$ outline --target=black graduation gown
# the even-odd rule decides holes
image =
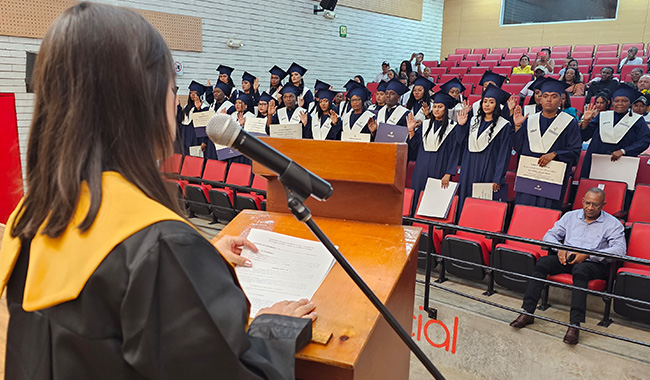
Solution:
[[[579,156],[581,149],[581,145],[580,128],[574,118],[560,135],[549,150],[549,152],[555,151],[557,155],[554,160],[565,162],[567,166],[565,173],[560,199],[558,200],[517,192],[515,200],[515,204],[522,204],[557,209],[561,209],[564,196],[568,183],[571,167],[575,159]],[[541,157],[543,154],[531,152],[528,138],[527,129],[528,118],[513,136],[513,145],[515,150],[521,155],[536,157]],[[555,118],[547,118],[540,114],[540,130],[543,135]]]
[[[647,149],[650,144],[650,130],[643,117],[639,118],[621,140],[616,144],[605,143],[601,140],[599,124],[601,115],[597,115],[588,125],[585,129],[581,131],[583,141],[591,140],[584,159],[581,174],[581,178],[588,178],[590,173],[592,157],[592,154],[609,154],[621,149],[625,149],[625,156],[630,156],[635,157]],[[618,123],[626,113],[618,113],[614,112],[614,124]]]
[[[6,378],[14,380],[98,379],[294,379],[294,353],[308,342],[305,334],[311,325],[308,320],[274,315],[264,315],[255,319],[246,333],[249,312],[248,302],[229,266],[211,244],[185,223],[177,221],[162,221],[140,230],[117,245],[93,273],[76,299],[34,312],[25,312],[22,308],[22,298],[27,267],[29,244],[24,244],[8,284],[7,296],[10,318],[7,340]]]
[[[308,119],[306,125],[302,125],[302,137],[306,139],[310,139],[313,138],[311,128],[311,116],[308,112],[307,115]],[[279,119],[276,110],[276,113],[272,116],[272,120],[271,124],[280,124]],[[287,116],[290,120],[292,118],[293,114],[297,108],[290,110],[287,107]]]

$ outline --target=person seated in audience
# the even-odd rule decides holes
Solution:
[[[399,77],[406,76],[406,78],[408,78],[412,71],[411,65],[410,61],[405,60],[401,62],[398,74]]]
[[[644,95],[649,95],[650,93],[650,76],[649,74],[645,74],[640,77],[638,82],[637,85],[637,90],[641,92]]]
[[[387,74],[388,78],[386,81],[387,82],[395,78],[399,78],[396,71],[392,69],[390,69]]]
[[[416,71],[412,71],[409,75],[408,79],[408,83],[409,87],[412,87],[414,85],[415,81],[419,76]]]
[[[425,110],[425,106],[427,113],[430,106],[430,97],[429,92],[431,87],[431,83],[420,75],[415,81],[408,100],[405,107],[412,112],[416,120],[420,122],[418,126],[426,119]]]
[[[631,112],[631,104],[642,95],[639,91],[625,84],[620,84],[615,90],[612,95],[613,110],[596,113],[594,108],[590,103],[584,114],[584,121],[581,132],[583,141],[591,139],[581,170],[581,177],[588,177],[590,172],[593,153],[611,155],[611,160],[616,161],[624,156],[636,157],[650,146],[650,132],[642,116]]]
[[[431,111],[426,114],[427,118],[418,129],[417,121],[412,114],[408,114],[407,120],[408,132],[407,143],[409,147],[409,153],[414,150],[413,156],[417,156],[412,177],[412,187],[414,191],[414,199],[419,199],[420,192],[424,190],[428,178],[440,179],[442,188],[447,188],[451,177],[456,174],[461,151],[458,135],[461,131],[461,127],[448,118],[448,110],[454,107],[457,101],[442,90],[433,95]],[[466,123],[468,117],[469,107],[465,106],[464,111],[459,114],[459,122]]]
[[[567,56],[565,58],[561,68],[560,71],[565,70],[568,66],[569,68],[569,63],[575,59],[568,53],[567,52]]]
[[[650,126],[650,114],[647,110],[648,106],[648,99],[644,96],[639,96],[634,102],[632,106],[632,111],[635,113],[642,115],[645,122]]]
[[[231,103],[236,97],[236,91],[234,83],[231,77],[234,68],[227,66],[223,65],[219,65],[216,70],[219,74],[218,81],[222,82],[228,85],[230,89],[230,93],[225,94],[228,101],[232,97]],[[208,81],[208,86],[210,85]]]
[[[282,87],[282,80],[288,75],[283,69],[276,65],[274,65],[269,71],[270,75],[270,85],[268,90],[268,94],[279,103],[281,100],[281,96],[280,91]]]
[[[573,59],[569,60],[565,67],[564,67],[559,71],[560,79],[562,81],[562,77],[568,68],[570,68],[575,69],[578,73],[579,71],[579,65],[578,61],[572,58]],[[581,82],[584,82],[584,77],[581,72],[579,76]]]
[[[332,102],[336,94],[335,92],[329,89],[321,89],[317,91],[318,99],[317,107],[311,114],[311,123],[310,136],[307,138],[312,138],[315,140],[341,140],[341,121],[337,113],[332,108]]]
[[[387,82],[381,82],[377,87],[375,97],[375,103],[370,105],[367,109],[374,112],[372,113],[378,113],[378,112],[386,103],[386,93],[385,93]]]
[[[565,91],[571,96],[583,96],[585,93],[585,86],[580,79],[581,75],[578,70],[579,69],[569,67],[565,72],[560,78],[560,81],[564,82],[570,86]]]
[[[383,81],[387,81],[391,78],[388,77],[388,72],[390,69],[390,65],[388,61],[383,61],[381,66],[382,70],[379,74],[377,74],[373,80],[374,83],[379,83]]]
[[[512,72],[512,74],[533,74],[533,71],[530,64],[530,59],[528,55],[525,54],[520,57],[519,62],[519,66],[513,67]]]
[[[611,93],[616,89],[619,84],[617,79],[613,78],[614,70],[612,67],[607,66],[602,68],[600,72],[600,78],[595,78],[588,84],[587,91],[585,101],[588,104],[593,96],[604,90],[606,90]]]
[[[375,115],[374,113],[366,109],[364,105],[370,96],[370,92],[366,87],[359,84],[351,86],[348,90],[348,101],[351,111],[343,114],[340,118],[342,122],[342,132],[361,133],[366,133],[371,134],[371,140],[373,142],[377,127],[377,124],[374,119]]]
[[[407,92],[403,94],[400,98],[400,104],[405,106],[410,96],[411,88],[412,86],[409,85],[409,79],[405,76],[403,75],[399,77],[399,81],[407,87]]]
[[[209,105],[210,110],[216,113],[223,113],[232,114],[235,110],[234,104],[228,100],[228,94],[232,93],[231,87],[226,83],[220,80],[216,84],[213,89],[208,79],[208,85],[206,95],[206,99],[210,106]]]
[[[309,109],[310,105],[314,100],[312,92],[305,86],[303,78],[304,75],[307,71],[307,69],[294,62],[293,62],[288,69],[287,72],[290,78],[288,81],[301,91],[297,95],[297,105],[305,109]]]
[[[353,79],[355,81],[363,86],[366,86],[365,81],[363,77],[364,76],[359,75],[355,75]]]
[[[275,103],[275,99],[269,94],[265,91],[260,95],[260,98],[258,104],[258,108],[256,117],[259,118],[267,118],[268,114],[268,110],[269,104],[273,100]]]
[[[564,194],[568,185],[571,166],[581,151],[581,137],[577,121],[570,115],[560,111],[561,95],[566,88],[566,84],[552,78],[546,78],[539,86],[542,96],[542,111],[531,115],[527,114],[523,116],[520,105],[514,112],[513,118],[515,129],[513,140],[514,149],[522,156],[530,156],[538,158],[539,167],[543,167],[553,160],[566,163],[563,184],[560,194]],[[515,203],[555,209],[561,209],[562,203],[562,198],[556,199],[519,192],[516,193]]]
[[[274,101],[269,104],[267,122],[267,126],[274,124],[290,124],[299,123],[302,125],[303,133],[303,138],[311,138],[311,132],[310,128],[311,124],[310,116],[305,109],[297,105],[297,97],[300,92],[300,89],[291,83],[287,83],[283,87],[281,91],[284,107],[278,108]]]
[[[520,105],[523,105],[526,97],[531,97],[534,95],[534,91],[531,87],[536,80],[545,76],[548,72],[545,67],[541,66],[537,66],[534,70],[534,75],[533,79],[526,84],[522,89],[519,94],[520,100]]]
[[[618,72],[620,73],[623,66],[628,65],[643,65],[643,60],[639,57],[635,57],[638,52],[638,48],[633,46],[628,49],[626,57],[622,59],[618,66]]]
[[[501,116],[501,108],[507,105],[511,115],[517,104],[517,98],[490,83],[483,93],[481,101],[481,107],[477,114],[473,115],[468,124],[460,122],[467,119],[467,115],[462,114],[467,111],[460,110],[457,116],[459,123],[459,130],[458,134],[461,153],[460,187],[458,191],[459,199],[458,208],[462,210],[465,198],[472,196],[472,183],[492,183],[492,188],[496,193],[505,182],[505,175],[507,170],[512,148],[511,139],[512,125],[505,117]]]
[[[639,80],[643,74],[643,70],[640,68],[634,68],[630,73],[630,81],[627,81],[624,83],[636,89],[638,89],[638,84]]]
[[[579,118],[578,110],[571,105],[571,99],[569,94],[566,89],[562,94],[561,97],[561,109],[562,111],[567,113],[574,117],[576,121],[580,119]]]
[[[417,53],[412,53],[409,63],[411,64],[412,70],[412,71],[417,73],[419,75],[423,75],[423,72],[425,67],[423,63],[424,56],[425,55],[421,52]],[[412,61],[415,60],[415,62]]]
[[[431,68],[429,67],[425,67],[422,74],[426,79],[433,83],[434,81],[433,77],[431,77]]]
[[[258,78],[249,73],[245,71],[242,76],[242,89],[240,92],[247,94],[251,99],[254,106],[257,106],[260,97],[259,90],[259,82]]]
[[[536,68],[540,66],[545,68],[548,74],[553,73],[555,62],[554,60],[550,58],[551,52],[550,48],[544,48],[536,54],[536,59],[532,66]]]
[[[623,224],[616,218],[602,210],[605,203],[605,192],[596,187],[587,191],[582,200],[582,209],[570,211],[563,215],[543,237],[544,241],[621,256],[626,256],[626,244]],[[573,286],[587,289],[589,280],[607,279],[607,259],[599,256],[572,252],[568,250],[556,250],[556,254],[550,254],[537,260],[532,276],[541,279],[546,279],[548,275],[553,275],[563,273],[570,273],[573,277]],[[563,341],[568,344],[573,345],[577,344],[579,339],[579,325],[585,321],[587,293],[579,290],[572,290],[572,296],[569,320],[570,324],[564,337]],[[533,314],[536,308],[545,284],[539,281],[529,280],[522,307],[528,314]],[[534,316],[522,313],[509,325],[516,328],[522,328],[534,322]]]

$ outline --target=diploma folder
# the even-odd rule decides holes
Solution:
[[[507,202],[508,198],[508,183],[501,184],[499,191],[494,192],[492,188],[492,183],[472,183],[472,197],[475,198],[490,200],[505,202]]]
[[[544,167],[538,166],[538,157],[524,156],[520,156],[518,168],[515,183],[515,191],[556,200],[560,199],[562,195],[562,186],[565,175],[566,167],[566,163],[559,161],[551,161]]]
[[[408,127],[384,123],[379,123],[378,128],[376,133],[375,142],[394,143],[405,143],[408,136]]]
[[[449,186],[445,189],[441,189],[441,180],[432,178],[428,178],[421,201],[416,213],[418,215],[443,219],[447,217],[453,198],[456,194],[458,183],[449,181]]]

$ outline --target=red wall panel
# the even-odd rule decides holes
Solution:
[[[15,98],[14,94],[0,93],[0,223],[6,223],[11,212],[15,207],[23,195],[23,185],[18,134],[15,102]]]

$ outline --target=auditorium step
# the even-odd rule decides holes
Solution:
[[[417,282],[413,326],[414,339],[447,379],[521,379],[534,380],[562,379],[647,379],[650,362],[650,348],[581,331],[579,344],[575,346],[566,345],[562,340],[567,327],[540,320],[520,330],[512,328],[508,325],[518,314],[432,287],[430,294],[430,306],[438,309],[437,321],[429,319],[426,313],[420,309],[424,298],[424,286]],[[650,326],[636,323],[612,313],[613,322],[608,328],[597,326],[602,316],[603,302],[598,298],[591,299],[585,327],[650,343]],[[485,286],[450,277],[442,286],[517,309],[521,307],[521,294],[497,287],[497,293],[489,297],[484,296]],[[566,300],[570,299],[566,290],[552,288],[550,302],[554,305],[545,311],[536,311],[537,315],[568,321],[569,306]],[[416,380],[432,378],[418,360],[412,357],[410,379]],[[418,279],[424,281],[424,275],[420,272]]]

